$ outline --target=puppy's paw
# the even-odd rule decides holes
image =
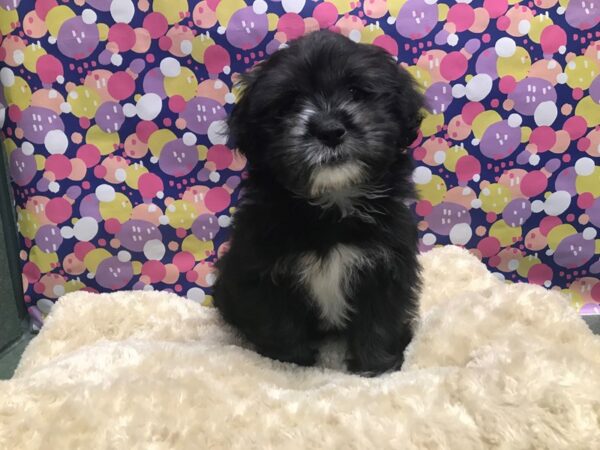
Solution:
[[[351,357],[347,359],[347,367],[350,372],[365,377],[374,377],[386,373],[400,370],[403,363],[403,354],[398,355],[386,355],[382,357],[360,358]]]
[[[318,351],[316,348],[308,346],[298,346],[286,349],[270,349],[258,348],[257,351],[262,355],[281,362],[292,363],[302,366],[313,366],[316,362]]]

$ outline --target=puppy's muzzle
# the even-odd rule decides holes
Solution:
[[[310,119],[308,126],[309,133],[320,141],[320,142],[329,147],[336,147],[342,143],[347,133],[347,130],[342,122],[335,118],[321,114],[317,114]]]

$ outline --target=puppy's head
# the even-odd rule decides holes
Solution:
[[[267,60],[257,65],[240,79],[241,96],[228,121],[230,136],[237,147],[247,157],[250,167],[272,174],[288,189],[301,196],[313,198],[327,192],[346,188],[373,179],[384,171],[403,149],[407,148],[416,137],[422,117],[423,98],[416,88],[410,75],[396,64],[390,55],[376,46],[358,44],[340,35],[329,32],[316,32],[292,42],[287,48],[279,50]]]

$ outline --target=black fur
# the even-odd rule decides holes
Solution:
[[[407,204],[415,198],[411,162],[406,150],[416,137],[422,117],[423,99],[409,74],[398,66],[391,56],[377,47],[355,43],[344,37],[330,32],[316,32],[293,42],[241,77],[242,94],[229,119],[230,135],[238,149],[248,158],[248,177],[243,184],[243,194],[234,217],[230,250],[217,262],[217,280],[214,287],[214,300],[224,319],[239,329],[261,354],[283,361],[312,366],[323,330],[333,328],[347,337],[349,370],[371,375],[401,368],[403,352],[412,337],[410,322],[416,309],[420,283],[417,257],[417,229]],[[366,262],[351,274],[346,296],[351,312],[343,326],[334,327],[322,319],[318,305],[301,279],[298,258],[308,252],[324,259],[340,243],[365,252]],[[314,188],[314,178],[320,169],[341,167],[345,164],[360,168],[360,177],[341,186]]]

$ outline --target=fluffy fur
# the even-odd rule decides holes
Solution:
[[[415,310],[419,287],[416,226],[407,205],[415,196],[411,179],[412,165],[406,149],[417,136],[423,99],[410,76],[387,53],[378,47],[354,43],[345,37],[329,32],[317,32],[293,42],[240,78],[243,92],[229,119],[229,130],[234,143],[247,158],[249,175],[243,186],[243,195],[234,218],[230,250],[217,262],[218,276],[214,291],[215,303],[227,321],[237,327],[255,345],[258,352],[275,359],[311,366],[315,361],[318,344],[324,332],[344,332],[349,344],[348,365],[354,371],[372,375],[401,367],[403,351],[412,338],[410,322]]]
[[[423,267],[423,289],[420,302],[421,320],[401,371],[367,379],[341,372],[343,348],[326,344],[317,367],[304,369],[266,359],[247,349],[231,328],[225,325],[216,311],[167,293],[135,291],[100,295],[77,291],[62,298],[53,309],[42,330],[27,348],[14,379],[0,382],[0,449],[12,450],[47,449],[230,449],[361,449],[449,449],[456,450],[509,449],[596,450],[600,441],[600,336],[594,336],[560,293],[525,284],[506,285],[489,273],[483,264],[465,250],[450,247],[435,249],[420,257]]]

